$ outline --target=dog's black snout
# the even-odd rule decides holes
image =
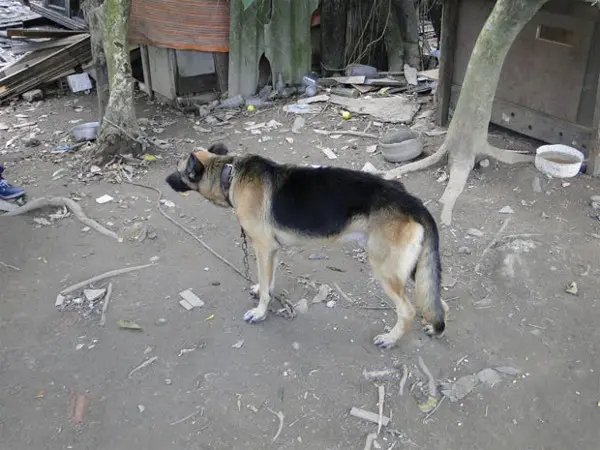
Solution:
[[[171,174],[166,178],[167,185],[168,183],[170,187],[177,192],[184,192],[192,190],[183,182],[179,173],[175,172]]]

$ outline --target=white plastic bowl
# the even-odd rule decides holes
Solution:
[[[537,149],[535,159],[535,167],[543,173],[558,178],[568,178],[576,176],[579,172],[584,159],[583,153],[572,147],[559,144],[541,146]]]

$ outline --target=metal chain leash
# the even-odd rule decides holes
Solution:
[[[241,231],[242,244],[241,246],[243,253],[243,262],[244,276],[248,282],[252,283],[250,276],[249,260],[248,249],[248,245],[246,233],[242,227],[240,227]]]

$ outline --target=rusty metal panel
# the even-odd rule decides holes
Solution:
[[[193,50],[209,52],[229,52],[229,1],[225,0],[133,0],[130,18],[130,26],[129,37],[132,42],[181,50]]]

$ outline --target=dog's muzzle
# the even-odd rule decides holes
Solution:
[[[166,177],[166,181],[173,190],[177,192],[186,192],[192,190],[189,186],[183,182],[179,173],[175,172]]]

